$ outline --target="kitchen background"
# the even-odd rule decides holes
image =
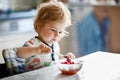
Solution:
[[[72,14],[72,19],[73,25],[68,28],[67,30],[68,30],[70,34],[69,36],[64,38],[60,41],[61,53],[65,54],[65,53],[69,52],[73,52],[77,57],[86,55],[88,54],[99,50],[112,52],[119,53],[120,53],[120,19],[120,8],[119,4],[120,4],[119,0],[60,0],[66,4],[66,5],[70,10]],[[4,61],[2,55],[2,50],[6,48],[10,48],[22,46],[24,43],[24,42],[28,40],[32,37],[36,35],[36,34],[33,28],[33,21],[36,10],[36,7],[41,3],[48,0],[0,0],[0,63],[4,63]],[[106,23],[102,25],[101,24],[101,23]]]

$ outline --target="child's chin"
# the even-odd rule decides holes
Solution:
[[[56,40],[52,40],[47,43],[52,44],[59,41]]]
[[[57,41],[53,41],[49,42],[49,44],[52,44],[56,42]]]
[[[57,41],[52,41],[51,44],[55,43]]]
[[[56,41],[52,41],[52,43],[58,42]]]

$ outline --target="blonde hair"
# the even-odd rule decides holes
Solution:
[[[51,1],[44,3],[40,4],[38,8],[37,9],[37,13],[34,19],[34,27],[37,32],[36,28],[37,30],[36,26],[37,28],[37,24],[39,24],[43,26],[47,23],[52,22],[54,22],[64,20],[65,26],[66,27],[70,26],[71,24],[71,13],[70,13],[68,8],[61,2],[58,2],[54,0],[55,1]]]

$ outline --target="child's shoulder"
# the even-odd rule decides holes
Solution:
[[[27,41],[39,42],[43,42],[37,37],[39,36],[34,36],[36,37],[33,37],[29,40]]]
[[[34,37],[33,37],[27,41],[26,41],[24,45],[29,46],[27,45],[32,46],[37,46],[39,43],[39,45],[43,42],[39,40],[37,36],[36,36]]]

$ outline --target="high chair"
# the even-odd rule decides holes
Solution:
[[[20,73],[25,72],[25,60],[23,58],[19,58],[16,54],[16,52],[18,48],[7,48],[9,49],[4,49],[3,48],[2,53],[6,66],[7,70],[10,74],[11,75],[17,74]]]

